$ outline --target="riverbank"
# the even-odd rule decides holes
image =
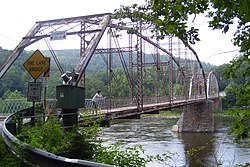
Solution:
[[[144,118],[164,118],[171,119],[175,119],[179,118],[181,114],[183,111],[179,109],[178,110],[176,109],[172,110],[163,110],[158,113],[160,114],[142,114],[141,117]]]

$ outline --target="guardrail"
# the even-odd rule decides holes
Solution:
[[[32,166],[35,165],[39,165],[45,167],[53,167],[57,166],[64,167],[111,167],[113,166],[109,165],[94,162],[77,159],[72,159],[56,155],[45,151],[40,149],[35,148],[27,144],[22,142],[13,135],[15,135],[18,128],[18,123],[14,119],[16,115],[29,115],[29,110],[30,112],[31,108],[27,108],[29,109],[22,110],[10,115],[3,121],[2,128],[2,136],[4,141],[9,148],[14,154],[25,162],[31,164]],[[29,156],[24,156],[27,155]]]

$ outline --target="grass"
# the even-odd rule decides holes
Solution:
[[[159,112],[161,113],[157,114],[144,114],[141,116],[145,118],[160,117],[170,117],[170,118],[174,117],[178,117],[180,116],[183,111],[184,113],[183,109],[181,109],[175,108],[177,109],[167,110],[163,110]],[[230,116],[228,110],[215,110],[214,109],[213,114],[216,116]]]
[[[214,110],[213,113],[213,115],[218,116],[230,116],[229,111],[227,110]]]
[[[170,110],[163,110],[158,113],[160,114],[143,114],[142,117],[147,118],[158,117],[162,117],[175,118],[180,116],[183,111],[181,110],[183,109],[174,109]]]

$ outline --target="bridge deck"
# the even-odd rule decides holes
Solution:
[[[174,101],[173,103],[167,102],[163,103],[159,103],[147,104],[143,106],[143,111],[139,112],[137,110],[137,106],[131,106],[115,108],[108,109],[110,108],[104,109],[102,109],[101,112],[99,110],[98,114],[102,114],[103,115],[110,119],[115,119],[131,117],[136,116],[142,114],[152,113],[160,110],[174,108],[184,106],[195,103],[207,100],[203,98],[198,98],[200,99],[182,100]]]

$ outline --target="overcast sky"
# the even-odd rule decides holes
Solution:
[[[112,12],[116,9],[120,7],[120,5],[129,5],[136,2],[142,3],[145,0],[73,0],[69,1],[63,0],[44,0],[40,1],[36,0],[7,0],[1,2],[0,19],[1,23],[0,30],[0,46],[5,49],[14,49],[21,40],[34,25],[36,21],[40,21],[47,20],[70,17],[81,16],[93,14]],[[222,34],[220,30],[213,31],[209,28],[207,28],[207,20],[201,17],[196,19],[195,24],[200,30],[200,38],[202,41],[193,46],[202,61],[208,62],[215,65],[220,65],[224,63],[228,63],[238,52],[234,52],[239,48],[234,47],[231,41],[235,28],[227,34]]]

